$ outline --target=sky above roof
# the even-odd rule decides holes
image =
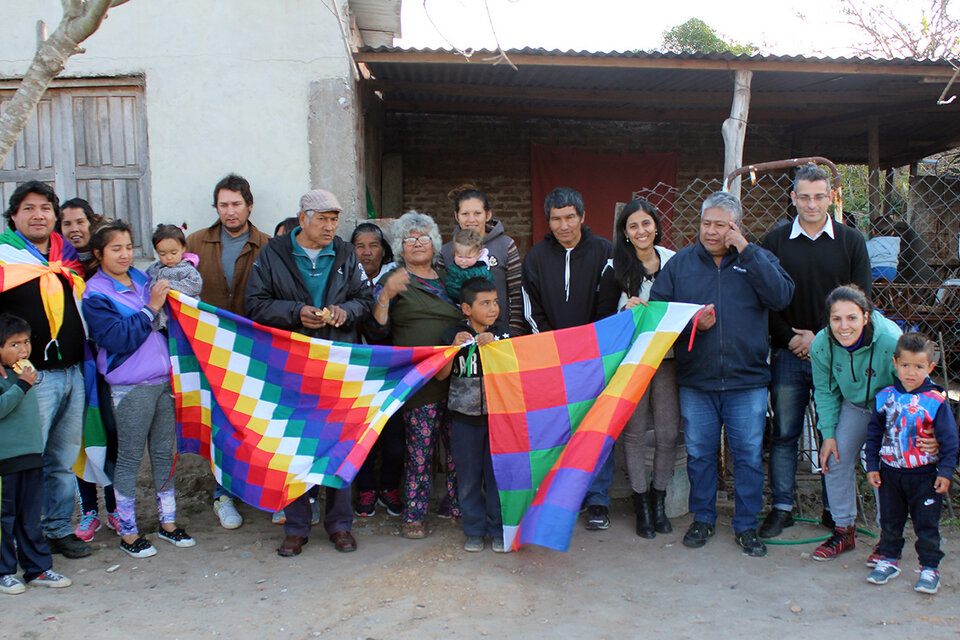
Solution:
[[[657,50],[661,48],[663,32],[694,17],[702,19],[724,39],[759,45],[763,54],[822,56],[854,56],[853,45],[862,39],[861,33],[846,23],[833,0],[686,0],[667,2],[642,0],[482,0],[402,0],[402,36],[394,44],[408,48],[427,48],[492,49],[496,47],[494,31],[503,49],[531,47],[566,50],[608,51]],[[919,0],[888,0],[905,19],[920,21]]]

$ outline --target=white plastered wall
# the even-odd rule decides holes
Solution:
[[[311,81],[343,77],[352,87],[353,67],[345,41],[338,0],[133,0],[111,10],[98,31],[83,44],[86,53],[72,57],[61,77],[144,75],[149,142],[153,223],[187,221],[191,231],[213,223],[212,188],[228,172],[240,173],[250,181],[255,200],[253,223],[269,234],[278,220],[296,213],[299,196],[311,187],[311,163],[308,121]],[[60,0],[4,1],[0,55],[0,77],[21,77],[35,53],[37,20],[44,20],[52,33],[62,15]],[[347,208],[348,194],[337,194]]]

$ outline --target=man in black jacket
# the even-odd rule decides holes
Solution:
[[[271,239],[258,255],[250,274],[246,292],[246,310],[249,318],[263,324],[316,337],[343,342],[359,342],[358,328],[370,313],[373,301],[371,292],[352,246],[335,235],[342,208],[332,193],[319,189],[308,192],[300,199],[299,226],[290,233]],[[334,489],[327,487],[324,527],[338,551],[347,552],[356,550],[356,542],[351,533],[352,523],[351,488]],[[277,553],[285,557],[298,555],[309,534],[311,526],[311,509],[308,495],[304,494],[285,507],[285,537]]]
[[[797,169],[791,199],[798,213],[791,224],[785,224],[770,230],[761,245],[776,256],[796,285],[791,302],[784,310],[770,313],[771,361],[771,387],[773,414],[769,467],[772,507],[759,530],[760,538],[774,538],[794,523],[792,515],[794,486],[798,460],[798,444],[813,385],[809,351],[815,334],[826,325],[825,299],[837,285],[856,283],[869,297],[871,284],[871,269],[865,241],[859,232],[842,224],[835,224],[827,212],[834,195],[826,172],[811,163]],[[825,508],[824,519],[829,517]]]
[[[553,190],[546,198],[544,208],[551,233],[528,251],[522,266],[522,287],[525,316],[534,333],[567,328],[595,322],[598,318],[598,289],[602,273],[608,268],[612,269],[613,246],[611,242],[593,234],[583,224],[585,213],[581,194],[571,188],[561,187]],[[600,468],[586,494],[585,501],[588,511],[587,530],[600,530],[609,528],[609,503],[608,490],[614,474],[614,457],[611,453]]]

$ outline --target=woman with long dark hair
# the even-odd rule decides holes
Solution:
[[[670,533],[672,527],[666,515],[665,502],[667,485],[673,473],[681,425],[676,379],[676,368],[671,351],[665,357],[624,429],[622,437],[629,479],[634,493],[637,536],[653,539],[657,533]],[[627,203],[617,217],[614,236],[614,269],[605,271],[600,287],[600,306],[602,316],[646,303],[653,283],[663,266],[676,253],[659,245],[662,237],[661,217],[656,208],[643,198]],[[645,447],[647,430],[654,429],[655,447],[652,483],[648,482]]]

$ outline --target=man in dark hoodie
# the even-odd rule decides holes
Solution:
[[[544,239],[527,252],[522,269],[522,288],[525,317],[534,333],[567,328],[598,321],[598,288],[603,271],[612,267],[613,244],[606,239],[595,235],[583,224],[585,213],[581,193],[567,187],[558,187],[545,198],[544,208],[550,232]],[[614,456],[609,455],[600,468],[587,491],[585,501],[589,515],[586,525],[587,530],[603,530],[609,527],[609,503],[608,490],[614,474]]]
[[[246,291],[246,310],[249,318],[266,325],[339,342],[359,342],[358,326],[369,316],[374,300],[352,245],[335,236],[342,207],[329,191],[317,189],[309,192],[300,199],[299,226],[291,232],[271,239],[257,257],[250,274]],[[339,489],[327,488],[324,526],[337,551],[347,552],[356,550],[356,542],[351,533],[353,516],[350,486]],[[285,537],[277,553],[285,557],[298,555],[311,530],[311,508],[308,495],[304,494],[285,507]]]
[[[697,325],[697,335],[691,350],[684,347],[675,351],[682,423],[687,452],[687,469],[690,485],[689,507],[695,518],[683,539],[684,546],[701,548],[716,531],[717,455],[721,437],[721,426],[725,426],[734,462],[735,514],[732,521],[736,541],[746,555],[764,556],[767,549],[756,533],[763,498],[762,443],[767,405],[767,388],[770,378],[767,356],[768,313],[789,305],[795,285],[772,253],[746,241],[739,228],[742,211],[738,198],[720,191],[709,196],[702,205],[699,241],[679,251],[662,269],[651,290],[650,300],[704,304]],[[687,344],[682,336],[677,344]]]

